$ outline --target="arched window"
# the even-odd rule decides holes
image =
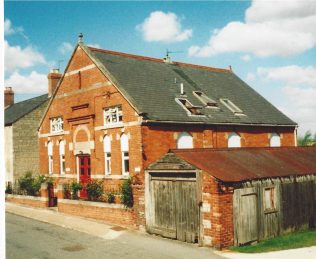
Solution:
[[[228,138],[228,146],[229,148],[234,147],[241,147],[241,139],[239,135],[236,133],[234,132],[230,134]]]
[[[122,162],[122,174],[124,175],[128,175],[129,173],[129,149],[128,136],[126,134],[122,134],[121,137],[121,144]]]
[[[52,174],[53,172],[53,146],[51,141],[47,143],[48,153],[48,168],[49,174]]]
[[[65,143],[62,139],[59,143],[59,149],[60,165],[60,174],[64,174],[65,172]]]
[[[193,138],[190,134],[186,132],[182,132],[178,137],[177,142],[177,148],[185,148],[183,149],[188,148],[193,148]]]
[[[280,147],[281,145],[281,141],[280,136],[276,133],[272,133],[270,139],[270,147]]]
[[[110,175],[111,173],[111,138],[109,136],[105,136],[103,140],[104,148],[105,167],[105,173],[106,175]]]

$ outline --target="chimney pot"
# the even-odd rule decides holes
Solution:
[[[50,72],[47,77],[48,79],[48,97],[51,97],[55,90],[57,86],[60,79],[61,79],[62,75],[59,71],[59,69],[51,69]]]
[[[12,87],[5,87],[4,94],[4,99],[5,107],[6,107],[10,106],[14,104],[14,93],[12,89]]]

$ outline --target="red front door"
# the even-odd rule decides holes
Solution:
[[[82,183],[83,188],[80,193],[80,197],[83,198],[87,198],[86,184],[90,181],[91,177],[91,169],[90,156],[79,156],[79,165],[80,181],[81,185]]]

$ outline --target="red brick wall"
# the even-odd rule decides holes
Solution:
[[[93,202],[86,202],[88,204],[84,204],[85,202],[81,202],[77,204],[72,204],[66,203],[61,200],[58,203],[58,211],[63,213],[95,219],[104,221],[108,223],[117,225],[129,228],[136,228],[135,222],[134,209],[115,208],[110,206],[108,207],[99,207],[96,202],[94,207]]]
[[[43,208],[48,207],[48,200],[46,201],[41,200],[33,199],[33,197],[24,196],[16,195],[8,195],[10,196],[6,196],[5,200],[8,202],[10,202],[23,205],[34,207]]]
[[[226,247],[233,245],[234,238],[233,217],[233,192],[231,189],[224,191],[222,191],[218,182],[212,177],[205,173],[203,173],[202,201],[203,202],[202,209],[202,219],[204,239],[204,244],[209,246],[213,246],[220,249]]]

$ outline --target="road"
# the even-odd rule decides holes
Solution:
[[[110,239],[102,238],[50,224],[19,216],[10,213],[6,213],[6,259],[23,259],[72,258],[80,259],[81,258],[96,258],[113,259],[117,258],[124,259],[177,259],[201,259],[206,258],[210,259],[223,258],[213,253],[210,248],[202,248],[194,245],[131,231],[124,231],[119,228],[115,229],[123,234],[118,234],[116,238]]]

